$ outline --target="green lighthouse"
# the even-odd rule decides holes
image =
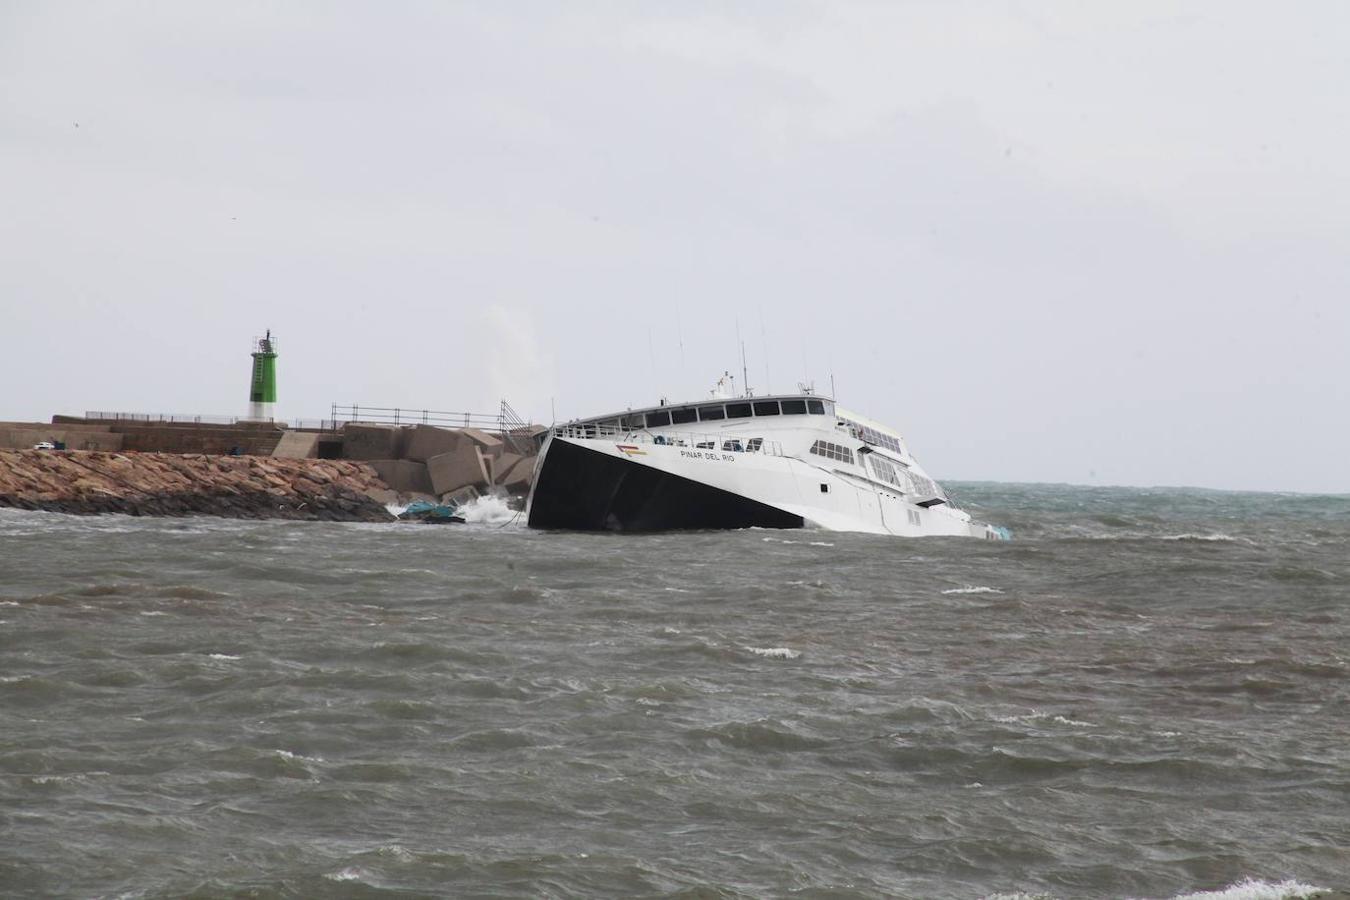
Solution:
[[[273,417],[276,398],[276,345],[268,329],[265,337],[255,340],[252,356],[253,363],[250,393],[249,420],[271,421]]]

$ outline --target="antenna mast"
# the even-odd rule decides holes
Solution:
[[[740,347],[742,362],[743,389],[744,393],[743,396],[750,396],[751,394],[748,379],[748,370],[746,362],[745,346],[744,341],[741,336],[739,325],[739,317],[736,320],[736,330],[737,340]]]
[[[748,370],[746,362],[746,358],[744,341],[742,339],[741,344],[741,349],[743,376],[743,384],[746,396],[751,396],[748,380]]]

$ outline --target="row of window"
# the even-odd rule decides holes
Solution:
[[[826,415],[825,401],[809,398],[778,400],[757,400],[655,410],[623,417],[620,421],[620,427],[631,429],[652,428],[706,421],[787,415]]]
[[[763,438],[756,437],[743,442],[739,439],[730,439],[721,441],[721,450],[727,452],[759,452],[763,446]],[[716,449],[718,441],[709,440],[695,443],[695,449]],[[654,443],[663,444],[667,441],[658,435]],[[677,440],[670,443],[683,446],[685,441]]]
[[[908,490],[908,481],[902,481],[900,474],[892,463],[879,457],[875,454],[871,454],[871,461],[872,467],[877,477],[903,490]]]
[[[850,449],[827,441],[816,440],[808,452],[846,463],[853,464],[853,454]]]
[[[848,427],[852,436],[871,445],[883,447],[903,456],[903,450],[899,439],[867,426],[849,420],[843,419],[844,424]]]

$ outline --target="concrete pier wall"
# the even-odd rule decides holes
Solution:
[[[391,490],[398,495],[445,498],[471,490],[481,494],[497,491],[519,496],[528,492],[536,455],[546,429],[532,425],[506,435],[476,428],[446,428],[427,425],[397,425],[374,423],[348,423],[337,431],[286,430],[281,424],[241,422],[230,424],[98,419],[58,415],[49,423],[0,423],[0,448],[30,449],[42,441],[61,442],[70,450],[179,454],[261,456],[279,459],[342,459],[369,463]]]

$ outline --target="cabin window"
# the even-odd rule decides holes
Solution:
[[[744,449],[740,440],[733,439],[722,442],[722,450],[729,452],[742,452]]]
[[[806,401],[808,413],[814,415],[824,415],[825,411],[823,401],[814,399]]]
[[[726,418],[726,412],[721,404],[716,406],[708,406],[699,408],[698,411],[700,421],[720,420]]]
[[[621,421],[621,427],[626,430],[639,429],[644,428],[644,417],[640,415],[624,417]]]
[[[806,414],[806,401],[798,399],[796,400],[784,400],[780,402],[782,415],[802,415]]]
[[[746,418],[751,416],[751,405],[748,403],[728,403],[725,407],[727,419],[740,418]]]
[[[829,485],[826,483],[820,483],[820,493],[829,493]]]
[[[876,476],[880,479],[898,487],[904,487],[901,481],[898,473],[894,466],[888,461],[880,458],[874,454],[871,457],[871,463]]]
[[[673,424],[685,424],[696,420],[696,409],[687,407],[685,408],[679,408],[672,410],[671,416]]]
[[[811,447],[809,452],[824,457],[851,464],[853,463],[853,453],[849,448],[822,440],[817,440]]]
[[[715,441],[705,441],[703,442],[699,442],[695,445],[696,449],[713,449],[715,445]]]
[[[757,452],[761,450],[763,443],[763,438],[757,437],[748,440],[746,447],[747,452]]]
[[[652,428],[671,425],[671,416],[669,411],[660,411],[647,413],[645,419],[647,428]]]
[[[779,406],[778,401],[758,401],[753,404],[754,412],[755,416],[773,416],[779,414]]]

